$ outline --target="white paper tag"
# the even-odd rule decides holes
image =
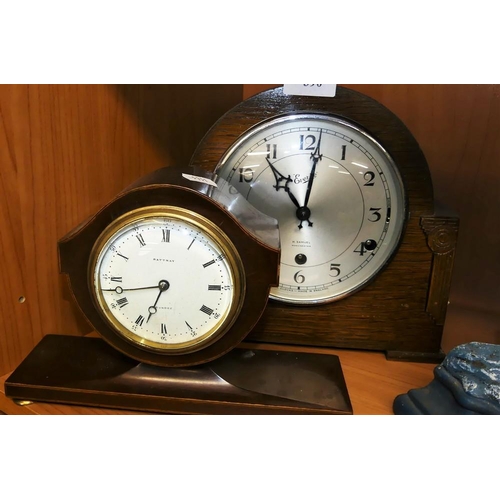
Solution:
[[[209,179],[202,177],[183,173],[182,176],[188,180],[195,182],[204,183],[217,188],[217,184],[213,181]]]
[[[324,97],[334,97],[336,94],[336,84],[284,84],[283,90],[284,94],[291,95],[321,96]]]

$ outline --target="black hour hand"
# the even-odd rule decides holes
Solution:
[[[300,208],[300,205],[288,186],[288,184],[293,181],[290,176],[286,177],[281,174],[273,165],[267,157],[266,159],[276,179],[276,184],[272,186],[278,191],[282,189],[288,194],[291,200],[297,208]],[[284,185],[280,185],[280,182],[284,182]]]
[[[279,191],[279,189],[284,189],[286,192],[288,188],[288,183],[292,181],[291,177],[290,176],[286,177],[281,174],[274,166],[267,157],[266,159],[268,163],[268,164],[272,171],[274,175],[276,180],[276,184],[272,186],[277,190],[275,191]],[[280,185],[280,182],[282,182],[285,181],[284,185]]]

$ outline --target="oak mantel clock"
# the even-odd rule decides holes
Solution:
[[[279,221],[281,244],[280,286],[273,287],[265,314],[252,332],[250,339],[267,342],[366,349],[386,351],[388,358],[434,361],[442,357],[440,346],[448,298],[459,219],[436,213],[430,172],[424,156],[412,134],[394,114],[373,99],[340,86],[334,98],[284,95],[282,88],[266,91],[239,104],[216,122],[198,146],[191,160],[192,167],[214,172],[218,179],[243,195],[254,207]]]

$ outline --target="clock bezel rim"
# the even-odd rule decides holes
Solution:
[[[246,280],[243,262],[234,244],[226,234],[220,228],[207,218],[200,214],[181,206],[167,205],[147,205],[130,210],[117,217],[107,225],[93,244],[88,261],[87,272],[87,283],[91,299],[97,312],[113,333],[129,344],[146,352],[163,355],[183,355],[198,352],[213,344],[222,337],[231,328],[241,312],[246,294]],[[101,251],[110,239],[110,235],[115,234],[122,228],[136,221],[145,219],[147,217],[170,217],[186,221],[205,232],[208,232],[224,251],[230,264],[229,269],[233,277],[232,303],[224,317],[214,328],[193,342],[185,342],[174,347],[158,343],[146,341],[129,330],[116,320],[109,309],[96,294],[94,286],[94,271]]]

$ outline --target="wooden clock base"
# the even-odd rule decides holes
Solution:
[[[187,368],[166,368],[147,365],[121,355],[100,338],[59,335],[47,335],[33,350],[5,382],[5,393],[11,399],[71,404],[175,414],[352,414],[352,408],[339,359],[336,355],[256,350],[237,348],[215,361],[199,366]]]

